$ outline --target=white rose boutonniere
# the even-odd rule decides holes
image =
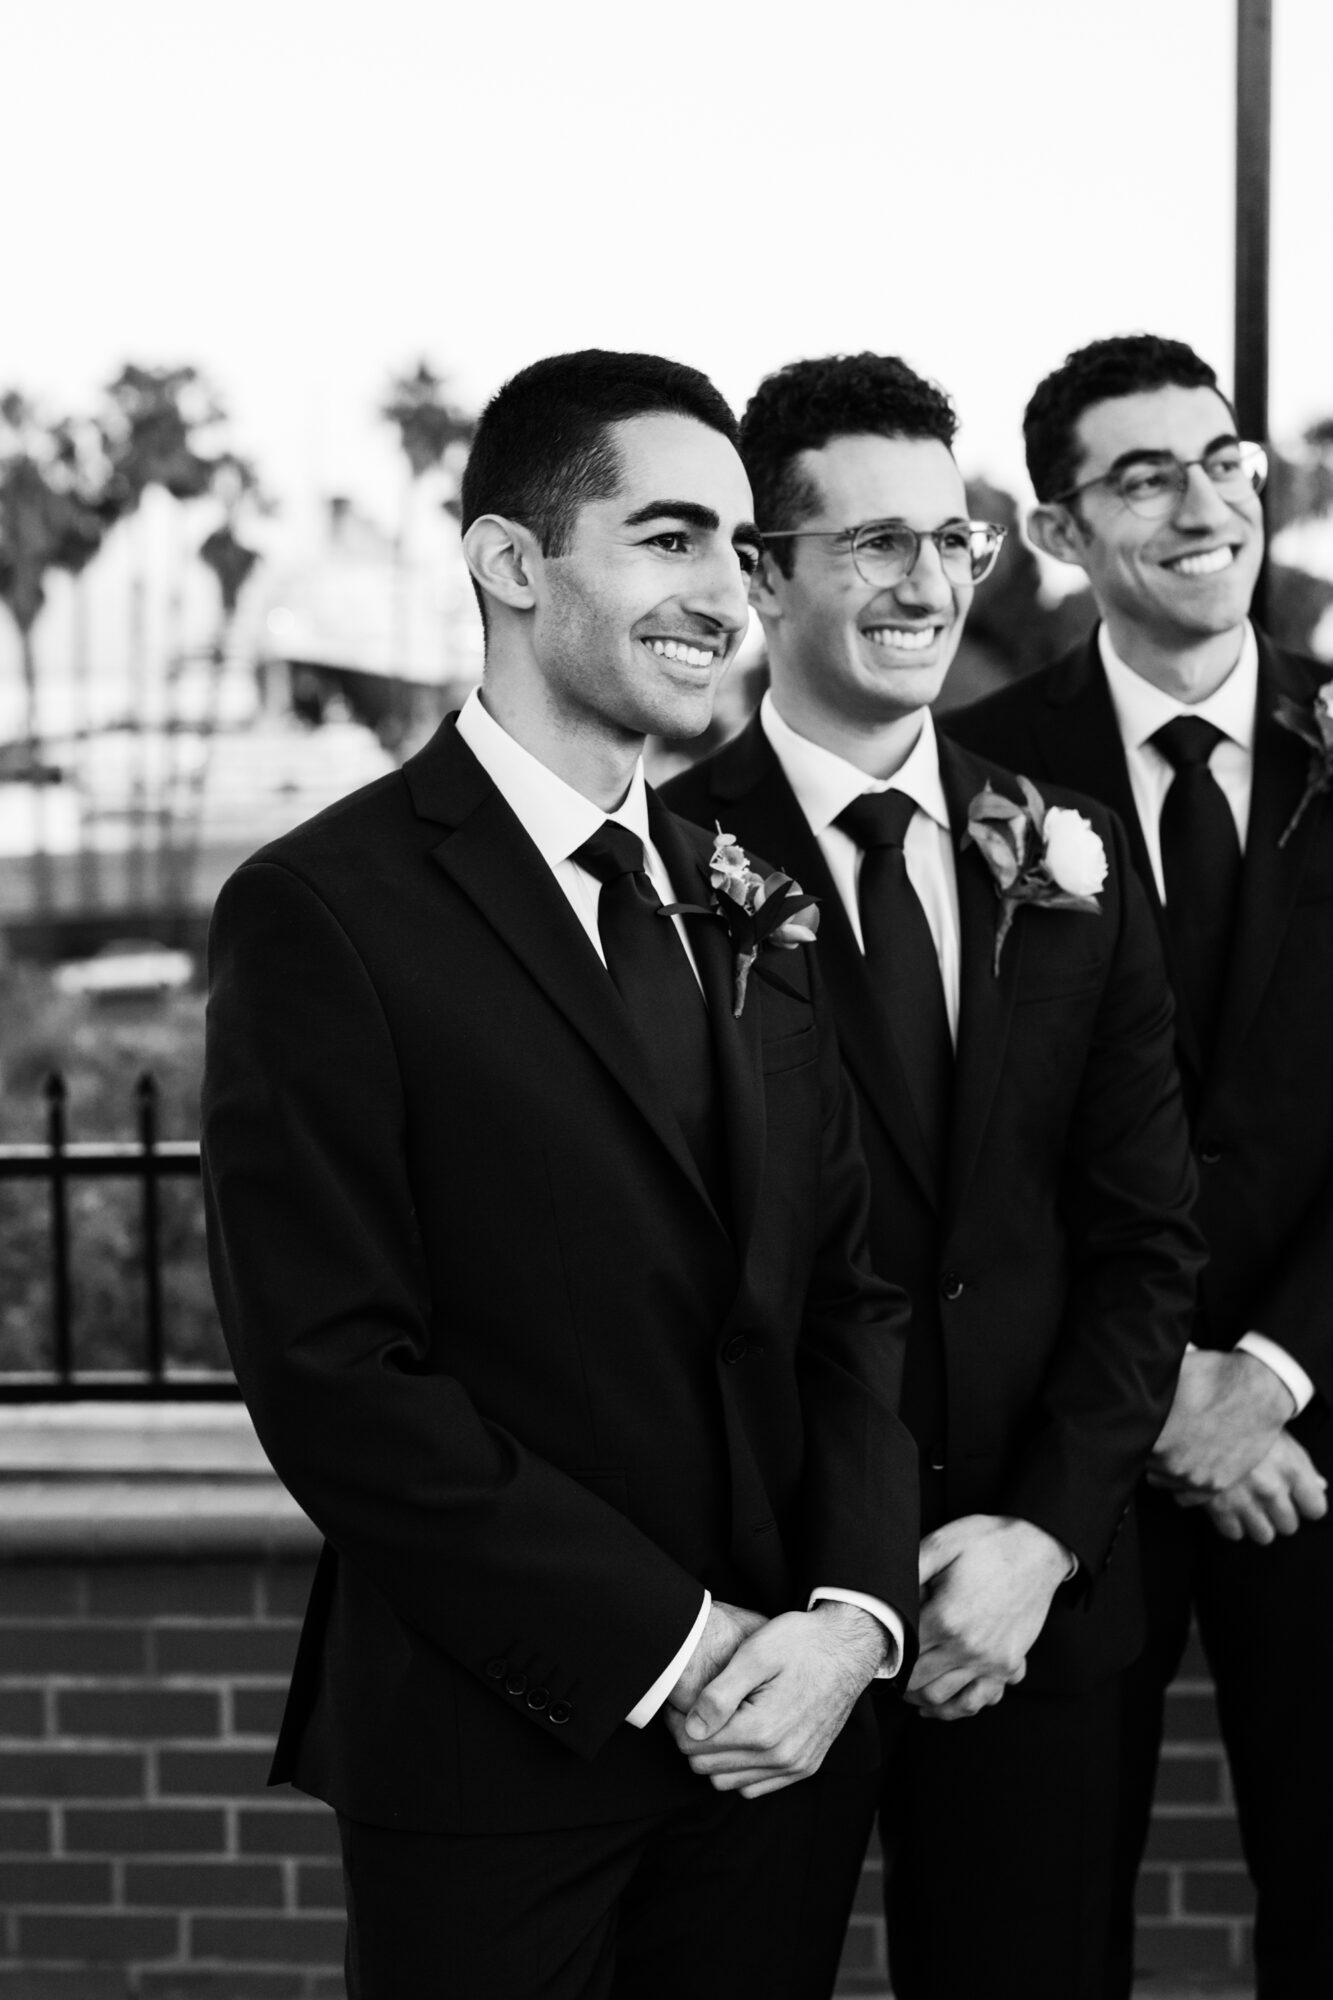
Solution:
[[[1311,752],[1304,792],[1278,843],[1279,848],[1284,847],[1314,798],[1333,788],[1333,678],[1320,686],[1308,708],[1285,696],[1280,696],[1274,713],[1276,721],[1306,742]]]
[[[741,1017],[749,978],[762,948],[792,949],[815,942],[819,917],[817,898],[802,891],[792,878],[777,870],[765,877],[753,868],[744,850],[719,825],[707,872],[714,897],[710,905],[672,904],[661,909],[664,916],[695,915],[718,917],[726,923],[735,952],[734,1017]],[[784,983],[771,974],[767,976],[790,992]]]
[[[1005,798],[988,783],[969,806],[967,831],[961,845],[975,844],[990,870],[1000,908],[994,955],[994,971],[998,977],[1003,946],[1020,905],[1101,913],[1096,897],[1106,881],[1108,866],[1104,844],[1085,816],[1072,808],[1048,807],[1027,778],[1018,778],[1024,805]]]

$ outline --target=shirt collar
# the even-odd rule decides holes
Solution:
[[[1246,622],[1239,656],[1233,669],[1219,687],[1203,701],[1190,705],[1162,691],[1125,664],[1115,652],[1104,621],[1098,629],[1098,646],[1122,738],[1130,748],[1139,749],[1156,731],[1178,716],[1185,715],[1209,721],[1242,748],[1252,753],[1258,692],[1258,649],[1253,627]]]
[[[898,770],[888,780],[877,780],[836,753],[799,734],[780,716],[770,691],[765,693],[760,708],[760,723],[816,836],[821,835],[853,800],[863,794],[898,789],[912,798],[915,804],[947,832],[951,824],[939,770],[938,744],[930,709],[921,710],[922,725],[914,746]]]
[[[625,799],[609,814],[574,789],[509,735],[483,705],[480,689],[472,689],[456,721],[459,734],[502,795],[551,868],[568,859],[610,817],[649,844],[647,797],[641,759],[636,765]]]

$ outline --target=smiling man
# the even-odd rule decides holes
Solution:
[[[917,1534],[914,1451],[896,1416],[906,1301],[871,1276],[865,1254],[866,1174],[813,960],[794,948],[734,1013],[732,937],[719,915],[671,916],[663,904],[707,902],[712,840],[668,814],[643,784],[644,735],[700,732],[743,632],[759,545],[730,410],[703,376],[664,359],[591,352],[539,362],[507,383],[482,416],[462,488],[465,546],[488,628],[484,685],[405,767],[260,852],[223,889],[213,926],[204,1145],[214,1283],[240,1381],[273,1464],[326,1536],[273,1771],[337,1807],[348,1898],[348,1991],[360,2000],[669,2000],[793,1994],[797,1943],[820,1928],[807,1857],[821,1848],[826,1769],[865,1760],[872,1729],[841,1729],[871,1679],[911,1659]]]
[[[1040,831],[1013,775],[937,737],[930,714],[1003,534],[969,517],[948,398],[896,358],[865,355],[796,362],[760,384],[740,433],[766,550],[750,590],[766,634],[773,685],[739,738],[666,788],[673,806],[750,842],[822,896],[819,950],[858,1101],[872,1181],[871,1245],[878,1270],[907,1286],[913,1305],[902,1410],[920,1448],[923,1516],[921,1654],[906,1699],[883,1703],[880,1805],[891,1971],[897,2000],[1102,2000],[1118,1753],[1118,1676],[1142,1639],[1135,1557],[1120,1521],[1169,1405],[1188,1326],[1199,1247],[1187,1216],[1194,1182],[1171,1052],[1170,1006],[1159,948],[1117,824],[1091,802],[1050,790]],[[994,870],[1020,839],[1030,860],[1045,852],[1059,880],[1003,918]],[[864,1845],[876,1792],[852,1778],[844,1788],[844,1832]],[[984,798],[992,833],[969,834],[969,817]]]
[[[1165,946],[1177,1002],[1177,1046],[1201,1172],[1199,1215],[1209,1248],[1192,1348],[1139,1505],[1149,1603],[1150,1644],[1127,1685],[1128,1747],[1110,1997],[1130,1991],[1135,1877],[1147,1834],[1165,1699],[1195,1613],[1215,1679],[1246,1855],[1258,1892],[1255,1946],[1260,2000],[1296,2000],[1333,1990],[1333,1740],[1326,1693],[1333,1676],[1333,1549],[1324,1493],[1333,1457],[1333,921],[1333,814],[1323,782],[1333,765],[1328,668],[1275,647],[1247,619],[1263,549],[1263,448],[1242,440],[1213,370],[1183,343],[1143,334],[1098,341],[1075,353],[1037,388],[1024,418],[1028,463],[1038,502],[1029,531],[1042,550],[1085,571],[1101,620],[1088,641],[1055,665],[950,721],[972,748],[1089,791],[1120,811]]]

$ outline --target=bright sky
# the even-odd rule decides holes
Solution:
[[[0,376],[59,407],[84,405],[125,360],[199,363],[214,377],[291,521],[328,490],[347,489],[389,517],[400,485],[396,447],[373,415],[389,373],[427,355],[473,401],[537,354],[583,345],[654,348],[697,363],[741,402],[762,372],[797,355],[868,346],[902,353],[956,396],[964,467],[1021,483],[1020,410],[1037,377],[1083,339],[1146,325],[1187,339],[1230,374],[1234,0],[843,0],[836,6],[689,0],[648,7],[621,0],[227,0],[48,0],[7,11],[0,172],[6,204]],[[1322,0],[1276,0],[1273,431],[1281,439],[1333,407],[1327,129],[1333,10]]]

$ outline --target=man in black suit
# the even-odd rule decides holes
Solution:
[[[734,1010],[735,944],[710,880],[711,840],[674,819],[643,786],[645,733],[699,731],[742,633],[758,542],[731,412],[703,376],[657,357],[588,352],[536,364],[505,385],[483,415],[463,485],[465,547],[488,627],[484,688],[404,767],[259,852],[225,886],[214,918],[204,1149],[214,1283],[241,1384],[272,1462],[326,1536],[273,1771],[337,1807],[349,1900],[348,1987],[357,2000],[786,1994],[795,1938],[810,1920],[806,1859],[821,1841],[822,1760],[865,1687],[911,1654],[916,1541],[914,1452],[895,1415],[906,1302],[869,1274],[865,1171],[811,953],[767,947]],[[675,898],[704,910],[684,922],[661,911]]]
[[[891,1969],[898,2000],[1077,2000],[1099,1994],[1117,1750],[1115,1678],[1140,1643],[1136,1558],[1120,1521],[1170,1400],[1186,1335],[1199,1249],[1187,1215],[1194,1184],[1171,1054],[1170,1007],[1157,944],[1116,823],[1091,803],[1047,792],[1046,849],[1079,907],[1042,900],[1019,907],[1006,937],[992,868],[967,826],[988,784],[1021,809],[1017,780],[935,736],[930,711],[957,647],[973,592],[998,553],[1001,531],[968,519],[949,399],[895,358],[863,355],[794,363],[763,382],[742,419],[742,442],[766,549],[750,591],[767,636],[772,689],[741,736],[665,788],[675,808],[739,834],[821,893],[820,950],[871,1164],[873,1261],[907,1287],[914,1305],[902,1406],[922,1461],[921,1650],[907,1702],[883,1711],[882,1829]]]
[[[1259,1894],[1255,1946],[1262,2000],[1333,1992],[1333,1725],[1333,1553],[1323,1494],[1333,1455],[1328,1410],[1333,1381],[1333,813],[1328,802],[1333,736],[1327,668],[1276,647],[1247,620],[1263,549],[1261,447],[1243,442],[1213,370],[1183,343],[1138,334],[1096,342],[1075,353],[1037,388],[1024,418],[1028,465],[1038,501],[1030,532],[1043,551],[1086,572],[1102,620],[1089,639],[1060,661],[949,722],[971,749],[1086,790],[1119,811],[1164,944],[1176,994],[1178,1053],[1201,1171],[1199,1216],[1210,1251],[1190,1351],[1139,1509],[1146,1549],[1151,1642],[1129,1684],[1127,1794],[1122,1827],[1114,1995],[1129,1991],[1134,1883],[1150,1816],[1166,1686],[1179,1663],[1193,1608],[1214,1675],[1247,1858]]]

